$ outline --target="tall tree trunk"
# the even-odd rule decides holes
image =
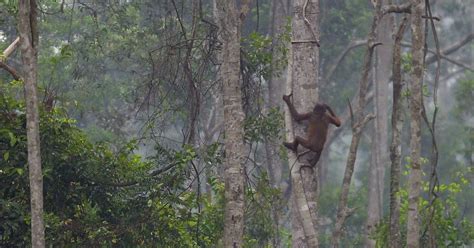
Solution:
[[[382,15],[380,1],[377,1],[376,3],[372,25],[368,36],[367,49],[364,60],[361,77],[359,83],[359,93],[358,104],[353,115],[351,109],[351,116],[352,138],[348,158],[346,164],[338,207],[335,226],[332,236],[332,247],[339,247],[341,237],[342,237],[343,226],[346,219],[352,212],[353,210],[347,206],[348,199],[351,182],[357,156],[358,145],[362,134],[363,129],[370,120],[374,118],[373,114],[365,115],[364,113],[364,109],[366,105],[366,96],[368,89],[368,83],[370,70],[375,47],[381,43],[376,43],[377,31],[377,26]]]
[[[277,45],[276,40],[279,34],[284,31],[284,19],[285,15],[284,6],[281,6],[281,1],[274,1],[272,4],[272,22],[270,32],[272,39],[272,73],[268,81],[268,91],[265,98],[266,102],[266,109],[274,108],[278,107],[282,109],[283,105],[281,100],[281,96],[283,93],[283,88],[285,77],[280,75],[280,71],[277,71],[276,62],[277,64],[276,58],[279,56],[278,51],[275,47]],[[270,181],[273,187],[279,188],[282,180],[282,164],[278,154],[278,150],[281,144],[275,140],[266,140],[265,145],[267,168]]]
[[[268,113],[271,108],[279,108],[283,107],[281,99],[281,95],[283,94],[283,89],[285,77],[284,75],[280,76],[280,71],[276,70],[281,69],[276,66],[278,56],[280,56],[279,51],[276,47],[278,44],[278,35],[284,32],[285,16],[285,6],[282,6],[282,1],[272,1],[272,12],[271,14],[272,20],[269,31],[272,38],[272,73],[268,81],[268,86],[267,93],[264,98],[265,100],[265,111]],[[277,139],[266,138],[265,143],[266,167],[270,183],[273,188],[279,189],[283,192],[285,192],[282,175],[283,173],[282,161],[279,155],[280,141]],[[282,219],[283,212],[280,204],[276,204],[272,206],[272,218],[275,230],[272,242],[273,247],[280,247],[281,243],[280,230],[283,224]]]
[[[217,0],[218,21],[220,30],[220,39],[222,42],[221,66],[220,73],[223,84],[224,117],[225,139],[224,144],[226,156],[225,169],[224,173],[225,183],[224,247],[242,247],[243,242],[244,212],[244,155],[243,127],[244,113],[242,108],[240,78],[240,34],[241,19],[244,14],[237,11],[235,2],[232,0]]]
[[[424,0],[411,0],[411,20],[412,42],[412,66],[410,94],[410,108],[411,120],[410,124],[411,134],[410,138],[411,160],[411,166],[412,168],[409,180],[408,216],[407,227],[407,247],[412,248],[419,247],[420,228],[418,206],[421,187],[422,173],[420,160],[421,150],[421,121],[422,99],[423,61],[423,49],[424,43],[423,22],[422,18],[425,8]]]
[[[403,103],[401,97],[403,85],[402,83],[401,60],[401,43],[405,29],[408,23],[408,18],[403,18],[396,35],[393,51],[393,95],[392,118],[392,140],[390,148],[391,167],[390,168],[390,201],[389,234],[389,248],[396,248],[401,247],[400,216],[400,198],[399,194],[400,186],[401,148],[401,132],[403,125],[403,117],[402,113]]]
[[[37,83],[37,50],[38,44],[37,21],[37,6],[35,0],[19,0],[19,31],[21,43],[20,47],[23,65],[27,123],[26,127],[27,131],[28,161],[31,202],[31,225],[32,247],[39,248],[45,247],[43,211],[43,179],[41,165],[40,147],[39,126],[39,116],[36,83]]]
[[[390,78],[392,44],[391,34],[393,26],[393,19],[392,15],[386,15],[379,22],[377,34],[377,40],[383,44],[375,48],[374,79],[374,86],[375,90],[374,101],[374,110],[376,117],[374,121],[374,134],[372,137],[372,163],[370,163],[368,182],[368,203],[367,234],[369,235],[374,231],[376,226],[380,221],[383,214],[382,209],[384,186],[384,181],[385,169],[388,163],[388,95],[388,85]],[[375,247],[375,240],[371,239],[367,237],[366,247]],[[382,1],[382,4],[386,3],[390,4],[390,1]]]
[[[287,90],[293,92],[294,106],[303,112],[311,112],[318,99],[318,86],[319,50],[318,46],[319,34],[319,0],[297,0],[293,2],[292,35],[292,42],[288,67]],[[308,164],[307,159],[315,155],[311,152],[303,156],[302,155],[298,161],[296,156],[293,152],[289,152],[289,162],[292,185],[292,231],[293,247],[318,247],[318,235],[317,200],[318,191],[317,180],[317,166],[314,171],[308,167],[301,167],[302,163]],[[286,107],[285,122],[287,130],[287,140],[292,140],[294,137],[293,133],[304,133],[303,127],[298,127],[293,130],[292,119]]]

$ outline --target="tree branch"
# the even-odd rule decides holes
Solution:
[[[471,33],[463,39],[455,43],[451,46],[446,48],[441,51],[441,55],[448,55],[455,52],[467,44],[474,39],[474,33]],[[434,63],[437,59],[437,58],[436,54],[427,58],[425,63],[428,64]]]
[[[3,55],[4,58],[2,59],[6,60],[17,47],[19,46],[20,42],[20,38],[18,37],[4,50]]]
[[[8,72],[14,79],[19,81],[20,79],[21,81],[21,77],[20,74],[16,71],[17,70],[7,64],[1,61],[0,62],[0,68],[2,68]]]
[[[345,57],[352,49],[365,45],[367,42],[367,40],[354,40],[349,43],[347,47],[343,50],[329,69],[327,74],[324,79],[325,82],[328,82],[332,77],[337,68]]]
[[[20,42],[20,38],[18,36],[3,52],[2,57],[0,57],[0,68],[2,68],[8,72],[15,80],[21,80],[21,76],[20,75],[16,70],[16,69],[12,67],[5,63],[7,58],[13,53],[15,49],[19,46]]]
[[[471,66],[459,61],[452,59],[441,53],[440,56],[443,59],[453,64],[463,68],[467,70],[474,71],[474,67],[473,69]],[[434,59],[431,63],[435,62],[436,60],[437,55],[436,55],[436,51],[432,50],[433,49],[428,49],[428,52],[435,54],[434,57],[433,55]],[[410,47],[411,49],[412,45],[411,44],[403,41],[401,45],[404,47]],[[426,63],[427,66],[430,63]]]
[[[411,3],[407,2],[407,3],[399,5],[393,4],[387,5],[383,7],[382,6],[382,11],[383,15],[390,13],[409,13],[411,12],[410,7],[411,7]]]

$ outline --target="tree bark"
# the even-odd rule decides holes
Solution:
[[[275,66],[277,57],[279,56],[277,49],[275,49],[276,44],[276,40],[279,34],[284,31],[284,19],[285,15],[284,6],[281,6],[281,1],[274,1],[272,4],[272,21],[270,33],[272,40],[272,73],[268,81],[268,90],[266,100],[266,109],[274,108],[276,107],[281,109],[283,107],[281,99],[281,95],[283,94],[283,88],[285,77],[278,74],[280,74]],[[282,164],[278,154],[278,150],[281,144],[275,140],[266,140],[265,145],[267,165],[267,169],[270,181],[273,187],[279,188],[281,186],[282,176]]]
[[[410,138],[411,160],[411,172],[409,180],[408,216],[407,223],[407,247],[412,248],[419,247],[419,243],[420,227],[418,206],[421,188],[422,173],[420,160],[421,150],[421,121],[422,99],[423,61],[423,49],[424,43],[423,22],[422,18],[425,8],[424,0],[411,0],[411,20],[412,42],[412,67],[410,91],[410,111],[411,119],[410,126],[411,134]]]
[[[372,137],[372,152],[371,150],[372,161],[370,164],[368,182],[368,205],[367,232],[366,247],[375,247],[375,240],[369,238],[369,236],[375,229],[376,225],[380,222],[382,215],[382,207],[384,187],[384,181],[385,169],[388,163],[388,111],[388,85],[390,78],[392,44],[391,34],[393,26],[393,15],[385,15],[380,21],[377,34],[377,40],[383,44],[376,47],[375,51],[374,76],[374,87],[375,91],[374,98],[374,110],[376,117],[374,121],[374,134]],[[386,3],[391,1],[382,1],[382,4]]]
[[[39,115],[36,84],[37,82],[37,50],[38,44],[37,21],[37,6],[35,0],[19,0],[19,21],[20,47],[23,66],[26,108],[26,119],[28,158],[31,203],[31,225],[32,247],[39,248],[45,247],[45,239],[43,213],[43,179],[41,166],[40,147],[39,124]]]
[[[240,72],[240,41],[241,35],[240,30],[242,13],[238,13],[235,2],[227,0],[216,0],[217,8],[220,38],[222,42],[221,66],[220,73],[223,84],[224,118],[225,139],[224,143],[226,160],[224,172],[225,184],[224,242],[224,246],[229,248],[242,247],[243,243],[244,217],[244,157],[243,124],[244,116],[241,99]]]
[[[377,26],[382,15],[380,1],[376,2],[373,20],[370,32],[368,35],[367,50],[364,59],[361,78],[359,82],[359,93],[358,104],[353,116],[351,112],[352,124],[352,134],[353,134],[343,179],[342,187],[338,207],[335,226],[332,236],[332,247],[339,247],[340,240],[342,236],[343,226],[346,219],[352,212],[353,210],[347,207],[348,197],[353,173],[357,156],[357,151],[363,128],[374,116],[370,114],[365,115],[363,110],[366,105],[366,96],[368,89],[368,84],[370,69],[375,47],[380,44],[375,42],[377,35]]]
[[[389,229],[389,248],[396,248],[401,247],[400,216],[400,197],[399,195],[400,185],[401,149],[401,132],[403,125],[403,117],[402,113],[403,109],[402,94],[403,83],[402,85],[401,58],[401,43],[405,29],[408,23],[408,18],[403,18],[396,35],[393,51],[393,95],[392,118],[392,140],[390,148],[390,157],[391,161],[390,174],[390,206]]]
[[[272,73],[268,81],[268,89],[264,98],[265,102],[265,110],[267,114],[271,108],[277,108],[282,109],[281,95],[283,94],[283,90],[285,75],[281,75],[276,66],[278,56],[280,56],[278,49],[276,49],[278,35],[284,32],[285,16],[285,6],[282,6],[282,1],[272,1],[272,12],[271,14],[272,20],[269,32],[272,38]],[[286,188],[282,177],[283,172],[282,161],[279,155],[280,141],[274,138],[265,138],[265,142],[266,168],[270,183],[273,188],[280,189],[280,192],[285,192]],[[272,242],[273,247],[280,247],[281,243],[280,230],[283,225],[282,218],[283,210],[278,203],[272,206],[272,218],[275,230]]]
[[[319,50],[318,46],[319,34],[319,0],[313,0],[307,1],[303,0],[298,0],[293,2],[292,35],[292,44],[290,48],[287,82],[287,93],[293,92],[294,106],[302,112],[311,112],[318,99],[318,86]],[[292,222],[292,243],[293,247],[319,247],[318,238],[317,197],[318,193],[317,176],[317,165],[314,170],[308,167],[300,167],[304,164],[308,165],[307,159],[314,155],[311,151],[298,159],[294,152],[289,152],[288,156],[292,183],[292,196],[293,202],[291,211],[293,217]],[[293,127],[291,116],[286,107],[285,122],[286,126],[287,140],[293,140],[295,133],[303,135],[304,131],[301,126]]]

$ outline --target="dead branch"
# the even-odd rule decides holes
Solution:
[[[463,47],[474,39],[474,33],[471,33],[463,39],[455,43],[449,47],[445,48],[446,49],[441,50],[440,54],[444,55],[448,55],[453,53]],[[436,52],[435,54],[427,58],[425,63],[428,64],[430,64],[436,62],[437,58]]]
[[[387,5],[382,8],[382,14],[384,15],[390,13],[409,13],[411,12],[410,7],[411,9],[411,3],[408,2],[400,5],[393,4]]]
[[[10,74],[14,79],[19,81],[20,79],[21,81],[21,77],[20,74],[16,71],[17,70],[7,64],[1,61],[0,62],[0,68],[2,68]]]
[[[0,68],[2,68],[6,71],[16,80],[21,80],[21,76],[20,75],[16,70],[16,69],[12,67],[5,63],[7,59],[14,51],[19,45],[20,43],[20,38],[18,37],[3,51],[3,55],[4,56],[0,57]]]
[[[3,54],[4,58],[2,59],[6,60],[6,58],[8,58],[14,51],[19,45],[20,43],[20,38],[18,37],[4,50]]]
[[[441,53],[440,56],[440,58],[446,60],[446,61],[458,66],[465,69],[470,71],[474,71],[474,67],[473,69],[471,66],[464,63],[451,58]],[[403,42],[400,44],[404,47],[412,47],[412,44],[407,42]],[[427,50],[429,53],[436,54],[436,51],[433,50],[428,48]],[[436,55],[434,55],[435,58],[433,59],[431,63],[435,62],[436,60]],[[428,65],[428,63],[425,64]]]
[[[351,41],[348,45],[339,55],[335,61],[329,69],[328,72],[323,80],[327,83],[332,77],[337,68],[341,63],[347,54],[353,49],[364,45],[367,44],[367,40],[353,40],[355,41]]]

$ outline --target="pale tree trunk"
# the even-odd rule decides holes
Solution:
[[[343,234],[343,229],[344,223],[347,217],[354,211],[347,206],[350,187],[354,170],[359,142],[362,134],[363,129],[370,120],[374,118],[373,114],[364,115],[364,108],[366,105],[366,98],[368,87],[369,76],[374,50],[379,43],[376,43],[377,31],[377,26],[382,15],[381,8],[381,4],[378,0],[376,3],[373,20],[370,32],[368,35],[367,50],[364,58],[364,62],[361,77],[359,82],[358,103],[355,112],[351,117],[352,137],[348,158],[346,164],[338,207],[335,226],[332,236],[332,247],[339,247],[340,241]]]
[[[396,248],[401,247],[400,216],[400,197],[399,193],[400,187],[401,147],[401,132],[403,125],[403,112],[402,91],[403,86],[402,82],[401,61],[401,43],[408,21],[405,17],[402,21],[395,37],[395,42],[393,50],[393,95],[392,118],[392,140],[390,148],[391,167],[390,168],[390,206],[389,229],[389,248]]]
[[[218,142],[222,132],[223,122],[223,113],[222,109],[223,105],[222,98],[222,91],[220,87],[216,87],[211,90],[211,94],[212,107],[204,112],[206,122],[205,126],[203,130],[203,137],[200,139],[203,141],[202,145],[207,149],[213,142]],[[213,176],[219,176],[215,167],[209,167],[203,164],[204,168],[204,173],[202,181],[203,183],[202,191],[207,195],[209,201],[212,202],[213,198],[213,193],[211,185],[205,182]]]
[[[312,220],[312,215],[307,197],[306,197],[304,184],[300,170],[302,164],[297,160],[297,156],[292,152],[288,152],[289,167],[291,178],[291,203],[290,208],[291,214],[292,236],[292,247],[318,247],[317,231],[317,227]],[[293,132],[296,130],[293,127],[292,117],[287,108],[285,108],[285,116],[286,136],[287,140],[293,140],[294,136]],[[287,87],[287,92],[291,92],[293,88],[292,85],[293,52],[290,46],[288,66]]]
[[[319,0],[298,0],[293,2],[292,37],[292,44],[290,48],[290,52],[287,81],[287,93],[293,92],[294,105],[300,112],[311,112],[318,99],[318,87],[319,49],[317,45],[319,38]],[[301,168],[303,163],[308,164],[307,160],[315,155],[311,152],[303,156],[297,161],[297,157],[293,152],[289,152],[288,156],[291,176],[292,188],[292,200],[291,211],[292,217],[292,243],[293,247],[318,247],[318,234],[317,201],[318,190],[317,181],[317,166],[314,170],[306,166]],[[304,136],[304,129],[300,126],[293,127],[292,120],[287,108],[285,108],[285,122],[286,126],[287,140],[293,140],[295,133]]]
[[[35,0],[19,0],[19,31],[21,44],[20,45],[24,76],[25,95],[26,107],[26,117],[27,121],[26,125],[27,133],[28,161],[31,202],[31,225],[32,247],[39,248],[45,247],[43,211],[43,179],[41,165],[39,127],[39,116],[36,83],[37,83],[37,50],[38,44],[37,21],[37,6]]]
[[[424,43],[423,22],[422,18],[425,8],[424,0],[411,0],[411,20],[412,42],[412,66],[410,94],[410,113],[411,117],[410,126],[411,134],[410,138],[411,160],[411,171],[409,179],[408,217],[407,222],[407,247],[412,248],[419,247],[420,229],[420,222],[418,206],[421,188],[422,174],[420,158],[421,152],[421,121],[422,99],[423,61],[423,49]]]
[[[245,13],[239,13],[236,9],[236,5],[234,1],[224,0],[216,0],[216,7],[218,16],[219,32],[219,37],[222,42],[222,48],[220,74],[223,85],[224,123],[225,136],[224,145],[226,156],[224,176],[225,184],[224,242],[224,247],[242,247],[243,241],[244,219],[244,162],[245,150],[243,138],[243,125],[244,115],[241,101],[240,70],[240,31],[241,21],[239,17],[245,16]]]
[[[281,6],[282,1],[274,1],[272,4],[272,22],[270,32],[272,39],[272,67],[273,71],[268,81],[268,91],[265,98],[267,110],[278,107],[281,109],[283,106],[281,99],[285,77],[283,76],[279,76],[280,72],[274,70],[279,69],[275,67],[277,55],[279,56],[277,49],[273,48],[276,46],[276,40],[279,34],[284,31],[284,25],[285,15],[284,6]],[[273,187],[280,188],[282,179],[282,162],[279,157],[278,151],[281,143],[274,140],[265,140],[265,146],[267,169],[270,181]]]
[[[390,78],[392,44],[391,33],[393,25],[393,19],[392,15],[386,15],[381,19],[377,29],[377,40],[383,44],[375,48],[374,79],[374,87],[375,91],[374,98],[374,110],[376,117],[374,121],[374,134],[372,137],[372,151],[371,153],[372,159],[370,164],[368,182],[368,202],[367,235],[370,235],[375,229],[376,225],[380,222],[382,215],[382,209],[384,185],[384,181],[385,169],[388,163],[388,89],[388,85]],[[375,240],[371,239],[367,237],[366,247],[375,247]],[[390,1],[382,1],[382,4],[386,3]]]
[[[265,100],[265,110],[267,114],[271,107],[282,109],[282,101],[280,100],[283,93],[283,89],[285,77],[283,75],[279,76],[281,72],[277,71],[276,60],[280,54],[276,48],[278,35],[284,32],[285,16],[285,6],[282,6],[282,1],[272,1],[272,20],[270,28],[270,34],[272,38],[272,73],[268,81],[268,88],[264,98]],[[272,187],[278,189],[282,192],[286,191],[286,185],[283,184],[282,176],[283,172],[282,162],[279,155],[280,141],[277,139],[266,138],[265,142],[266,168],[270,183]],[[272,216],[275,232],[272,242],[273,247],[280,247],[281,243],[280,230],[283,224],[282,219],[283,212],[280,204],[274,204],[272,207]]]

